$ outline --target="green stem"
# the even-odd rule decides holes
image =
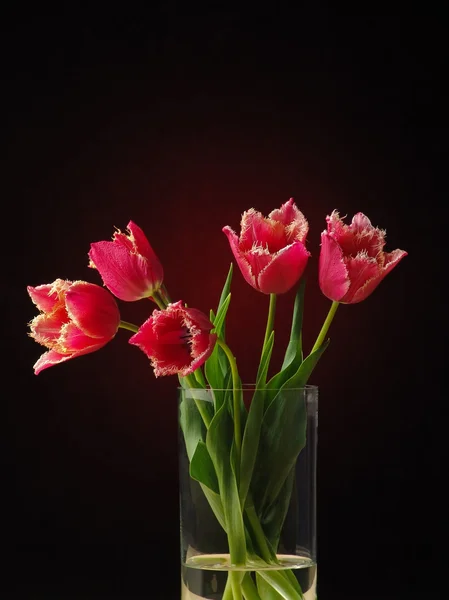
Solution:
[[[203,403],[204,401],[193,398],[196,405],[206,427],[206,429],[209,429],[211,418]],[[188,382],[190,388],[193,389],[197,388],[196,381],[193,375],[188,375],[183,378]]]
[[[228,359],[231,369],[233,384],[233,412],[235,455],[235,460],[236,480],[239,481],[241,453],[241,423],[239,390],[240,386],[240,380],[236,362],[231,350],[222,339],[217,338],[217,343],[224,351]],[[233,596],[233,600],[242,600],[241,574],[232,570],[229,575]],[[229,536],[233,535],[233,531],[228,531],[228,540],[231,541]],[[232,551],[231,553],[231,561],[233,561]]]
[[[241,430],[240,407],[238,388],[240,387],[239,376],[236,361],[230,349],[222,339],[217,338],[217,343],[224,351],[230,363],[233,382],[233,406],[234,420],[234,437],[236,453],[236,467],[238,471],[237,476],[237,482],[239,479],[241,448]]]
[[[265,379],[261,380],[262,361],[264,354],[264,350],[268,341],[273,330],[274,322],[276,307],[276,302],[277,298],[276,294],[270,294],[270,299],[269,308],[264,339],[260,361],[256,379],[258,386],[264,386],[266,382]]]
[[[131,331],[135,333],[139,331],[139,327],[129,322],[122,320],[119,323],[119,328],[125,329]]]
[[[236,571],[230,571],[229,573],[231,581],[231,585],[233,594],[233,600],[243,600],[242,596],[241,581],[241,573],[240,573]]]
[[[226,584],[222,600],[233,600],[233,596],[231,582],[230,571],[228,571],[228,575]]]
[[[150,295],[150,299],[154,301],[156,303],[160,310],[165,310],[165,309],[167,305],[160,293],[156,290],[151,297]]]
[[[337,309],[339,305],[339,302],[333,301],[325,321],[310,354],[311,354],[321,347],[324,341],[325,337],[335,315]]]
[[[262,600],[257,590],[257,588],[252,579],[250,573],[245,573],[241,585],[243,593],[245,600]]]
[[[171,300],[167,289],[164,283],[161,287],[160,290],[160,294],[163,299],[163,300],[165,303],[167,305],[171,303]]]
[[[273,562],[273,557],[267,544],[265,535],[256,512],[253,505],[247,505],[245,509],[246,514],[253,534],[259,548],[261,554],[261,558],[269,564]],[[251,502],[250,496],[248,494],[248,500]]]
[[[202,385],[203,388],[206,388],[207,384],[206,380],[202,371],[202,367],[198,367],[194,372],[194,375],[199,384]]]
[[[251,496],[248,494],[248,500],[249,504],[245,507],[245,513],[251,530],[251,534],[258,546],[258,548],[261,558],[268,564],[279,564],[279,561],[274,551],[268,545],[265,534],[261,525],[253,504]],[[279,572],[285,580],[283,585],[288,587],[289,584],[295,586],[296,584],[292,570],[279,570]],[[245,595],[245,588],[242,583],[242,588]]]
[[[270,300],[266,328],[264,340],[264,347],[267,342],[273,330],[274,322],[276,307],[276,302],[277,298],[276,294],[270,294]]]

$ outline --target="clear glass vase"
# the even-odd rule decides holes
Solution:
[[[278,600],[315,600],[317,576],[316,551],[316,471],[318,388],[313,385],[298,389],[260,390],[249,384],[238,390],[224,390],[179,388],[179,457],[181,584],[183,600]],[[235,406],[240,406],[238,417],[236,428]]]

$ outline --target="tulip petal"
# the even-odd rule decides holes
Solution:
[[[381,253],[385,245],[385,238],[386,232],[376,227],[372,226],[371,221],[363,213],[359,212],[353,218],[349,227],[357,241],[358,250],[364,249],[370,257],[377,258],[378,254]]]
[[[27,290],[33,302],[41,312],[48,312],[46,313],[53,311],[57,304],[61,302],[61,294],[69,288],[72,282],[58,279],[51,284],[44,284],[36,287],[28,286]]]
[[[72,358],[98,350],[111,340],[118,328],[120,317],[115,300],[108,291],[94,284],[80,281],[74,282],[58,279],[53,284],[41,286],[29,290],[30,296],[37,300],[36,304],[42,309],[40,314],[29,323],[30,335],[39,343],[47,347],[50,351],[42,355],[35,365],[35,374],[44,369]]]
[[[356,292],[353,297],[352,303],[356,303],[362,301],[368,297],[385,277],[408,253],[397,248],[397,250],[385,254],[386,263],[381,271],[379,271],[378,275],[369,280],[358,290]]]
[[[41,355],[41,356],[35,364],[33,368],[36,376],[42,371],[50,367],[62,363],[74,357],[70,354],[63,354],[59,353],[54,350],[50,350]]]
[[[389,253],[385,253],[384,257],[385,259],[385,263],[383,269],[384,272],[383,275],[384,276],[390,272],[404,257],[408,255],[408,252],[398,249],[397,249]]]
[[[103,342],[94,344],[87,347],[84,347],[75,352],[61,352],[55,349],[52,349],[42,355],[35,364],[33,368],[36,375],[37,375],[43,370],[55,365],[77,357],[97,351],[105,345],[108,339]]]
[[[350,225],[346,225],[340,217],[337,211],[333,211],[331,215],[327,217],[328,232],[338,243],[341,247],[345,255],[356,256],[361,250],[365,250],[371,258],[375,258],[382,250],[385,244],[385,231],[378,228],[373,227],[370,220],[361,212],[357,213],[353,218]]]
[[[304,216],[297,208],[292,197],[285,203],[280,208],[272,211],[267,218],[253,208],[243,213],[241,221],[241,233],[239,239],[233,230],[227,226],[223,228],[223,232],[227,235],[232,251],[244,278],[251,286],[265,294],[272,294],[284,293],[294,285],[302,274],[310,255],[305,248],[305,239],[308,232],[308,224]]]
[[[154,282],[157,282],[157,287],[162,282],[164,277],[163,268],[156,254],[141,228],[131,221],[128,224],[127,228],[129,232],[129,237],[132,242],[136,252],[140,255],[145,258],[147,269],[147,278]]]
[[[73,323],[67,323],[61,330],[57,347],[55,349],[62,353],[67,353],[79,355],[89,353],[94,351],[105,345],[110,339],[110,337],[106,337],[99,339],[88,336]]]
[[[241,254],[239,246],[239,240],[236,234],[229,226],[225,226],[222,230],[226,235],[230,244],[231,250],[244,278],[250,285],[256,289],[258,289],[256,281],[256,277],[254,276],[250,265],[244,255]]]
[[[120,321],[120,313],[114,298],[107,290],[97,285],[81,281],[75,281],[66,293],[66,305],[68,313],[71,319],[77,326],[81,330],[91,338],[104,338],[111,339],[117,331]]]
[[[154,286],[151,280],[148,279],[148,272],[152,270],[143,256],[131,253],[127,247],[111,242],[104,241],[91,244],[89,255],[91,262],[98,270],[106,287],[117,297],[125,301],[132,301],[149,297],[154,290]]]
[[[56,293],[51,293],[52,289],[52,284],[46,284],[35,287],[29,286],[28,285],[27,290],[33,302],[37,307],[41,311],[46,312],[50,312],[58,301],[58,297]]]
[[[379,280],[382,278],[378,263],[375,258],[370,258],[366,252],[364,253],[359,253],[355,258],[349,258],[346,262],[350,284],[348,291],[340,301],[343,303],[355,303],[355,296],[360,289],[369,281],[374,280]]]
[[[261,247],[254,247],[252,251],[242,253],[242,259],[247,261],[254,280],[256,289],[260,290],[260,285],[259,278],[260,274],[273,260],[273,254],[270,253],[268,249],[264,249]]]
[[[138,332],[129,339],[129,343],[138,347],[145,353],[150,360],[156,377],[175,374],[188,367],[191,362],[190,348],[187,343],[179,343],[180,339],[179,333],[175,332],[178,339],[178,343],[166,343],[167,337],[171,332],[165,332],[161,336],[156,333],[155,330],[161,322],[159,315],[163,315],[164,311],[154,311],[153,315],[143,323]]]
[[[368,231],[373,229],[372,223],[368,217],[361,212],[357,212],[353,217],[349,228],[353,230],[355,233],[359,232],[363,233],[364,231]]]
[[[151,297],[161,286],[163,279],[163,269],[161,264],[141,229],[132,221],[128,221],[128,236],[118,230],[113,234],[112,242],[108,241],[92,243],[89,252],[90,266],[98,269],[105,285],[117,297],[126,301],[134,301]]]
[[[216,335],[209,332],[214,326],[205,315],[196,309],[184,307],[182,301],[170,304],[165,310],[154,310],[150,317],[129,340],[129,343],[138,346],[150,359],[156,377],[163,375],[177,374],[184,376],[191,373],[197,368],[202,365],[212,352],[216,339]]]
[[[210,331],[213,327],[213,325],[208,317],[201,311],[195,308],[190,308],[188,307],[183,309],[185,314],[185,320],[188,327],[194,327],[206,331]]]
[[[61,329],[68,321],[68,317],[64,308],[59,310],[55,311],[49,315],[42,313],[37,316],[30,322],[29,326],[31,331],[30,336],[37,342],[51,349],[57,342],[59,338]]]
[[[328,298],[333,301],[340,301],[348,291],[350,284],[348,273],[344,260],[342,250],[338,243],[325,231],[321,235],[321,248],[319,262],[319,283],[322,293]]]
[[[191,364],[181,372],[182,377],[192,373],[208,359],[212,352],[216,343],[217,335],[215,334],[211,334],[201,333],[194,337],[192,345],[192,354],[196,357]]]
[[[320,287],[324,294],[330,299],[350,304],[360,302],[370,295],[384,277],[407,253],[401,250],[396,250],[391,253],[385,253],[383,249],[385,244],[385,231],[372,226],[371,221],[361,212],[357,213],[353,218],[349,226],[344,224],[337,211],[333,211],[331,215],[327,217],[327,232],[322,233],[322,250],[320,258]],[[345,293],[340,293],[344,288],[339,289],[337,276],[333,272],[336,264],[340,269],[340,282],[342,286],[346,278],[349,283]],[[340,263],[344,263],[346,273],[345,275]],[[336,254],[332,259],[331,254]]]
[[[175,345],[171,348],[170,353],[163,353],[160,348],[156,347],[151,350],[151,355],[147,351],[147,356],[149,356],[156,377],[177,374],[182,374],[189,366],[191,362],[191,357],[187,345],[183,346],[179,345]]]
[[[262,214],[254,209],[251,209],[243,214],[241,222],[241,232],[239,242],[239,248],[241,252],[249,251],[256,247],[268,248],[271,253],[277,252],[287,244],[285,228],[281,222],[272,219],[264,218]]]
[[[309,227],[306,219],[302,212],[297,208],[293,198],[290,198],[288,202],[284,203],[279,209],[275,209],[269,214],[269,218],[280,222],[286,227],[287,239],[287,243],[291,243],[297,241],[304,243],[307,236]]]
[[[260,291],[267,294],[274,293],[279,294],[287,292],[299,279],[303,273],[308,261],[310,254],[301,242],[296,242],[282,249],[281,251],[274,255],[270,263],[260,272],[258,282]]]
[[[129,232],[129,238],[133,244],[137,253],[147,258],[150,262],[153,260],[160,264],[154,251],[149,242],[142,229],[132,221],[129,221],[127,228]],[[161,273],[160,278],[163,279],[162,268],[161,266]]]

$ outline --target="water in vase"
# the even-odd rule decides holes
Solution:
[[[229,557],[225,555],[210,554],[190,557],[182,566],[182,579],[181,583],[182,589],[181,600],[222,600],[229,572],[233,568],[229,568]],[[317,568],[316,563],[306,557],[284,555],[278,556],[280,564],[273,567],[266,567],[265,570],[280,570],[291,569],[302,590],[303,600],[316,600],[316,590]],[[245,570],[252,573],[254,578],[254,569],[249,566]],[[244,569],[233,569],[242,571]]]

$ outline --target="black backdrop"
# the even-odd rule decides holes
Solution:
[[[335,208],[350,217],[360,209],[387,232],[388,249],[403,248],[410,253],[365,303],[341,308],[330,331],[332,344],[311,378],[320,388],[318,499],[319,600],[439,597],[436,563],[440,523],[436,482],[443,474],[436,444],[444,353],[439,348],[447,321],[443,305],[445,192],[443,182],[443,74],[447,64],[447,15],[436,6],[422,13],[399,10],[334,11],[315,5],[315,10],[203,8],[169,2],[146,13],[107,10],[102,14],[66,8],[47,12],[5,11],[2,20],[3,133],[6,151],[1,187],[4,206],[2,300],[4,321],[2,417],[2,545],[6,555],[0,587],[1,598],[161,598],[154,581],[166,580],[172,598],[178,598],[178,519],[175,379],[155,379],[145,355],[127,345],[124,330],[104,350],[33,375],[32,366],[43,350],[27,336],[27,322],[36,314],[25,288],[61,278],[101,281],[87,266],[89,243],[111,237],[114,226],[124,229],[131,218],[143,228],[163,263],[170,294],[206,311],[215,306],[232,256],[221,227],[238,227],[241,213],[252,206],[266,214],[293,196],[310,223],[308,281],[304,338],[310,348],[329,306],[318,290],[316,272],[323,218]],[[248,288],[236,270],[228,334],[245,380],[251,382],[258,357],[251,340],[261,341],[267,299]],[[292,293],[279,299],[277,360],[288,332]],[[140,323],[149,315],[148,303],[121,303],[122,318]]]

